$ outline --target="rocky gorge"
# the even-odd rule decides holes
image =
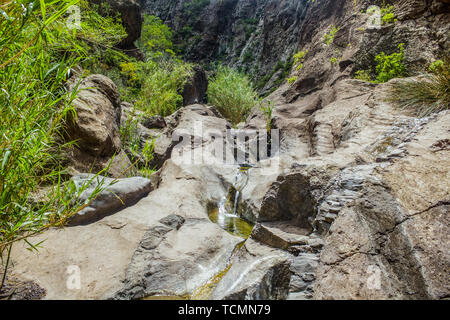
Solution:
[[[261,83],[260,90],[274,105],[270,128],[279,134],[279,147],[271,146],[271,155],[259,158],[235,139],[239,132],[267,133],[267,119],[258,107],[236,128],[214,107],[203,103],[207,85],[206,75],[199,69],[185,90],[184,107],[167,117],[145,119],[138,125],[141,142],[155,137],[154,164],[157,170],[150,178],[139,177],[132,169],[125,178],[122,173],[132,162],[119,137],[120,128],[128,116],[129,103],[120,100],[117,86],[104,75],[90,75],[80,83],[81,90],[74,102],[78,116],[67,134],[81,141],[71,157],[71,179],[79,184],[88,179],[94,161],[94,171],[105,169],[113,158],[106,181],[108,188],[86,208],[70,219],[66,228],[54,228],[34,237],[32,242],[46,244],[38,253],[28,251],[25,243],[14,246],[11,257],[13,264],[11,276],[25,283],[41,299],[288,299],[292,300],[329,299],[448,299],[450,292],[450,217],[450,112],[446,110],[421,117],[386,100],[388,86],[408,79],[397,79],[381,84],[354,79],[355,71],[372,67],[376,53],[395,50],[400,42],[405,43],[405,63],[413,74],[449,51],[450,1],[393,0],[397,20],[394,24],[368,27],[366,10],[372,5],[382,6],[382,1],[225,0],[197,1],[197,6],[185,6],[190,1],[129,0],[119,7],[128,12],[139,10],[159,16],[186,40],[183,48],[186,59],[200,63],[218,61],[245,70]],[[237,162],[224,163],[224,157],[233,160],[238,153],[260,160],[245,169]],[[139,33],[139,18],[123,19],[130,34]],[[297,70],[290,59],[299,49],[305,52],[302,68]],[[73,266],[79,273],[80,285],[75,290],[68,284]],[[330,30],[330,26],[338,27],[332,45],[324,43],[323,38]],[[236,178],[244,174],[245,184],[239,187]],[[223,153],[217,153],[217,142],[224,146]],[[132,43],[138,36],[122,46],[133,49]]]

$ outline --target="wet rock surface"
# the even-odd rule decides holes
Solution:
[[[233,258],[231,267],[212,293],[212,299],[217,300],[276,300],[285,299],[288,293],[290,277],[289,262],[289,255],[279,250],[262,245],[250,239],[246,242],[238,255]]]

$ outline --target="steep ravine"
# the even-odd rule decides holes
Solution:
[[[45,240],[45,248],[37,254],[27,251],[25,245],[17,245],[12,252],[14,278],[30,281],[42,291],[41,299],[148,299],[167,298],[260,299],[448,299],[450,292],[450,244],[448,240],[450,225],[450,111],[444,111],[420,118],[387,102],[385,98],[390,83],[376,84],[353,79],[355,70],[369,67],[376,52],[392,50],[400,42],[405,42],[407,67],[426,65],[448,49],[449,16],[448,1],[394,1],[398,22],[378,29],[364,29],[368,18],[364,13],[371,1],[317,1],[260,0],[211,0],[210,4],[200,8],[191,39],[201,37],[185,53],[194,61],[214,61],[220,58],[233,66],[243,66],[259,77],[270,75],[278,61],[287,61],[297,49],[308,50],[302,70],[288,69],[289,75],[297,77],[294,82],[274,86],[275,80],[264,89],[277,88],[269,97],[274,103],[273,128],[281,131],[279,151],[248,170],[248,181],[240,193],[238,215],[255,224],[248,240],[229,232],[208,216],[229,192],[240,167],[238,163],[225,163],[222,155],[215,153],[215,135],[232,127],[212,106],[196,104],[181,108],[157,128],[140,127],[142,140],[157,136],[155,147],[160,169],[148,180],[122,179],[113,191],[127,199],[126,206],[104,195],[66,229],[52,229],[32,239],[36,243]],[[95,119],[113,137],[118,137],[119,118],[126,116],[126,104],[120,103],[116,86],[102,76],[90,76],[83,85],[96,88],[88,94],[105,104],[89,103],[105,110],[105,119]],[[184,0],[164,1],[140,1],[146,11],[160,16],[178,32],[184,27]],[[266,120],[257,107],[240,128],[266,131]],[[76,291],[67,286],[69,266],[78,266],[82,285]],[[244,19],[257,19],[257,27],[249,35],[238,26]],[[327,46],[322,40],[331,25],[340,26],[333,43]],[[253,47],[254,58],[246,65],[240,48]],[[241,146],[233,144],[233,138],[225,137],[227,154],[234,154]],[[121,150],[112,138],[110,150]],[[329,62],[338,51],[339,63]],[[200,153],[204,161],[192,162]],[[200,122],[204,135],[198,135]]]
[[[185,58],[191,61],[203,63],[220,62],[240,69],[246,72],[259,82],[261,91],[266,92],[280,84],[292,65],[292,56],[296,51],[301,38],[301,31],[310,0],[279,0],[275,1],[259,0],[210,0],[202,1],[180,0],[171,1],[159,0],[140,0],[143,12],[159,16],[180,35],[176,40]]]

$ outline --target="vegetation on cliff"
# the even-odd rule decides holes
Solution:
[[[450,60],[448,57],[443,60],[439,60],[430,66],[429,73],[425,73],[418,77],[392,83],[389,96],[388,101],[392,102],[402,108],[412,110],[420,117],[428,116],[432,113],[441,111],[450,108],[450,69],[449,64]]]

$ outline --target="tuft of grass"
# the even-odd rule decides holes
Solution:
[[[414,110],[417,115],[421,117],[450,108],[450,75],[449,60],[448,56],[440,66],[441,67],[433,69],[432,73],[425,74],[418,78],[395,82],[391,84],[389,91],[388,101],[393,103],[401,108]]]
[[[140,73],[143,79],[142,86],[139,93],[139,97],[135,104],[137,109],[144,112],[148,115],[155,115],[168,116],[175,112],[178,108],[182,107],[183,102],[183,98],[180,93],[185,84],[192,75],[192,65],[175,59],[169,59],[156,62],[151,60],[141,64],[141,69]]]
[[[262,99],[260,99],[259,102],[260,109],[262,113],[263,113],[266,120],[266,129],[269,133],[272,128],[273,119],[272,118],[274,108],[274,104],[271,100],[267,100],[265,101]]]
[[[257,98],[258,96],[250,80],[246,75],[228,67],[219,66],[215,77],[210,81],[207,93],[209,103],[217,107],[221,114],[235,125],[245,120],[251,110],[258,102]]]

